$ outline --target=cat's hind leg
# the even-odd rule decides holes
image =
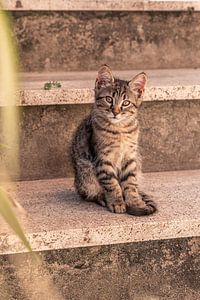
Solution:
[[[133,215],[141,216],[144,215],[149,215],[154,213],[157,209],[155,202],[151,199],[151,197],[143,192],[139,191],[138,187],[137,172],[136,164],[134,159],[128,159],[122,168],[121,179],[120,177],[121,182],[121,186],[123,191],[123,195],[125,200],[127,213]]]
[[[84,159],[80,159],[76,161],[75,176],[75,186],[79,194],[84,200],[89,201],[95,202],[103,206],[106,206],[104,193],[96,177],[94,167],[91,161]]]

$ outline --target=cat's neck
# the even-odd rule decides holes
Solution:
[[[110,120],[105,116],[101,114],[97,114],[93,115],[92,113],[91,118],[91,120],[94,126],[99,128],[104,129],[107,131],[109,130],[120,134],[121,133],[133,133],[133,132],[138,130],[138,121],[136,117],[134,118],[129,118],[125,120],[121,120],[118,122],[113,122]]]

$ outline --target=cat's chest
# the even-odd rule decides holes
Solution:
[[[115,164],[117,168],[121,168],[122,163],[131,152],[133,147],[133,143],[130,137],[124,136],[122,134],[121,138],[119,138],[116,144],[116,147],[114,148]]]
[[[117,169],[121,169],[123,162],[133,153],[134,149],[134,145],[133,141],[130,136],[126,136],[122,135],[120,136],[116,136],[112,141],[110,145],[110,149],[106,149],[110,151],[105,151],[106,155],[106,159],[110,160],[115,168]]]

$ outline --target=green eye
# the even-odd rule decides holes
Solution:
[[[113,101],[113,99],[111,97],[107,96],[106,99],[107,102],[111,104]]]
[[[124,101],[123,101],[122,105],[124,106],[128,106],[130,103],[130,101],[126,100]]]

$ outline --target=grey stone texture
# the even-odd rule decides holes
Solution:
[[[198,1],[182,1],[166,0],[158,1],[150,0],[152,1],[142,0],[122,0],[124,1],[116,0],[100,0],[102,1],[95,0],[91,0],[87,1],[83,0],[75,0],[71,1],[61,0],[35,0],[32,2],[29,0],[20,0],[16,1],[12,0],[7,0],[5,4],[5,8],[9,10],[39,10],[72,11],[111,11],[115,10],[118,11],[152,11],[150,10],[159,11],[200,11],[200,5]]]
[[[200,168],[200,122],[199,118],[200,106],[200,100],[192,100],[188,101],[158,101],[144,102],[140,111],[139,118],[141,131],[140,136],[140,150],[143,162],[143,171],[148,172],[187,169],[196,169]],[[44,106],[35,106],[19,107],[21,117],[19,125],[20,131],[20,165],[21,171],[20,180],[26,180],[66,177],[73,177],[73,172],[70,154],[70,147],[72,135],[74,131],[83,118],[89,114],[92,104],[74,104],[76,105]],[[6,153],[0,153],[1,163],[6,160]]]
[[[107,63],[113,68],[121,70],[135,69],[200,67],[200,13],[191,11],[185,12],[130,12],[125,11],[121,12],[52,12],[12,12],[14,28],[19,47],[23,71],[62,71],[95,70],[102,64]]]
[[[83,104],[94,103],[94,87],[97,74],[97,70],[95,71],[61,72],[25,73],[19,74],[19,84],[17,94],[18,94],[16,105],[27,106],[38,105]],[[155,101],[184,100],[196,100],[200,99],[200,86],[199,82],[200,72],[199,68],[187,69],[167,69],[145,70],[148,79],[144,94],[143,101]],[[128,80],[130,80],[143,70],[131,70],[121,71],[113,70],[113,75],[117,78]],[[56,81],[60,83],[62,87],[49,90],[44,90],[44,84],[50,81]],[[6,102],[0,86],[0,106],[6,106]]]
[[[143,162],[143,171],[146,172],[189,169],[196,169],[200,168],[200,122],[199,118],[200,106],[200,100],[191,100],[189,101],[144,102],[141,108],[139,117],[141,130],[140,139],[140,150]],[[20,179],[25,180],[65,177],[72,177],[73,173],[70,155],[70,145],[73,132],[84,117],[88,115],[91,109],[91,104],[78,104],[73,105],[47,106],[41,106],[23,107],[19,108],[21,112],[21,120],[19,126],[21,130],[20,149],[20,160],[21,174]],[[2,153],[0,157],[4,157]]]
[[[200,121],[199,117],[200,109],[200,101],[169,101],[164,103],[155,101],[151,103],[144,102],[140,114],[141,133],[140,146],[140,150],[143,161],[143,168],[144,172],[155,171],[180,170],[181,169],[196,169],[200,168]]]
[[[157,203],[158,209],[156,213],[149,216],[138,217],[126,214],[115,214],[97,204],[81,200],[74,189],[72,178],[67,178],[47,180],[25,181],[19,182],[15,185],[11,184],[5,187],[8,194],[14,199],[18,200],[24,209],[26,213],[20,215],[20,221],[26,231],[27,236],[34,251],[42,251],[71,248],[117,244],[122,243],[140,242],[144,241],[170,239],[200,236],[200,209],[199,205],[200,185],[200,170],[193,170],[191,171],[161,172],[148,173],[143,174],[143,178],[139,183],[140,189],[150,195],[153,200]],[[27,252],[27,250],[1,218],[0,221],[0,255]]]
[[[61,297],[55,295],[52,290],[58,289],[64,300],[148,300],[152,299],[157,300],[196,300],[200,298],[200,238],[186,238],[184,239],[175,239],[124,244],[82,248],[66,249],[40,252],[39,254],[43,261],[42,265],[33,261],[30,254],[21,254],[0,256],[0,283],[4,289],[0,289],[0,299],[6,299],[7,294],[9,300],[20,299],[20,300],[37,299],[60,300]],[[46,281],[55,283],[50,285]]]

